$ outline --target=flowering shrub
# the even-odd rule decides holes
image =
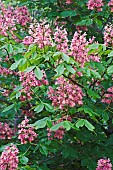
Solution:
[[[99,170],[104,169],[111,170],[113,162],[112,146],[113,136],[113,64],[112,7],[112,1],[85,0],[81,1],[68,0],[34,1],[27,0],[15,1],[8,0],[0,2],[0,94],[0,170],[63,170],[80,169]]]

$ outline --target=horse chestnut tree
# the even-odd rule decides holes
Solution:
[[[0,2],[0,170],[69,170],[73,169],[84,170],[112,170],[113,158],[113,67],[113,25],[112,21],[113,15],[113,1],[103,0],[85,0],[82,2],[78,0],[34,0],[36,1],[25,0],[17,1],[6,0]]]

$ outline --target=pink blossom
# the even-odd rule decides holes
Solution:
[[[54,41],[57,46],[57,50],[59,50],[59,51],[67,53],[68,49],[69,51],[68,46],[68,42],[67,33],[66,29],[62,29],[62,27],[59,28],[58,26],[55,30],[54,37]]]
[[[107,159],[102,159],[98,160],[98,165],[96,169],[97,170],[112,170],[112,165],[109,158]]]
[[[28,73],[21,72],[20,75],[20,82],[22,82],[23,89],[19,90],[23,93],[25,93],[25,95],[21,95],[20,97],[21,101],[25,101],[27,98],[27,100],[31,100],[32,98],[33,91],[32,93],[31,88],[32,87],[40,86],[44,85],[48,85],[48,82],[46,78],[46,74],[45,71],[42,70],[43,74],[43,76],[41,80],[38,80],[35,75],[33,71],[32,71]]]
[[[96,10],[98,12],[102,11],[102,7],[104,6],[103,1],[104,0],[89,0],[87,4],[88,8],[88,9],[92,10]]]
[[[52,105],[55,107],[59,107],[60,109],[64,109],[66,105],[67,106],[73,107],[77,105],[77,104],[81,105],[84,103],[82,102],[83,94],[82,89],[78,86],[73,84],[62,77],[59,77],[58,79],[57,77],[56,84],[58,84],[58,88],[57,86],[56,89],[54,89],[51,87],[49,87],[48,96],[52,101]]]
[[[113,25],[111,24],[107,25],[109,24],[107,24],[104,29],[104,44],[107,46],[113,46]]]
[[[15,72],[10,70],[7,68],[0,66],[0,74],[6,76],[10,75],[15,74]]]
[[[109,104],[113,102],[113,86],[109,88],[108,88],[106,93],[105,93],[103,97],[102,102],[105,103]]]
[[[18,125],[19,130],[18,131],[18,138],[21,142],[21,144],[26,144],[26,143],[34,141],[37,136],[38,135],[34,132],[34,128],[29,124],[28,123],[29,121],[26,117],[25,120],[22,121],[21,124]]]
[[[43,48],[45,46],[51,45],[50,46],[52,45],[51,32],[50,26],[49,24],[45,24],[45,22],[40,22],[42,23],[38,23],[32,24],[30,25],[29,32],[30,36],[34,39],[33,43],[38,44],[39,48]]]
[[[22,41],[18,39],[14,33],[14,31],[16,31],[17,30],[16,25],[17,24],[21,24],[22,26],[26,26],[28,22],[30,22],[31,21],[29,13],[27,7],[23,6],[24,7],[16,7],[16,9],[10,6],[6,7],[5,5],[1,3],[0,6],[1,4],[0,9],[1,10],[0,17],[0,34],[6,36],[10,35],[8,33],[9,31],[12,36],[12,38],[19,42]]]
[[[94,54],[88,55],[89,49],[90,48],[86,48],[86,46],[91,44],[94,40],[94,37],[93,37],[87,41],[86,36],[87,34],[86,33],[82,34],[80,30],[79,32],[75,32],[75,33],[71,42],[70,49],[71,52],[68,54],[74,57],[75,61],[79,63],[81,67],[83,67],[85,63],[90,61],[90,59],[94,61],[98,62],[100,61],[99,56]]]
[[[31,36],[27,36],[23,39],[23,43],[26,45],[29,45],[33,43],[33,38]]]
[[[72,4],[73,3],[72,0],[66,0],[66,4]]]
[[[0,122],[0,139],[11,139],[14,135],[14,130],[12,128],[11,129],[7,123],[4,123]]]
[[[19,162],[17,154],[19,153],[19,152],[16,146],[12,144],[11,146],[7,146],[5,149],[2,153],[0,157],[0,170],[16,170],[18,166],[18,162]]]
[[[31,21],[29,12],[26,6],[21,6],[23,7],[17,7],[14,11],[14,17],[17,22],[23,26],[24,26],[29,22]]]
[[[111,1],[108,3],[108,5],[110,8],[111,12],[113,12],[113,0],[109,0]]]

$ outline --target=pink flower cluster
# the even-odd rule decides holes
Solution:
[[[104,0],[89,0],[87,4],[88,8],[88,9],[92,10],[96,10],[98,12],[102,11],[102,7],[104,6],[103,1]]]
[[[107,89],[107,93],[105,93],[103,97],[102,102],[109,104],[113,102],[113,86]]]
[[[34,40],[33,37],[29,36],[26,36],[23,40],[24,45],[28,45],[32,44]]]
[[[22,94],[20,99],[23,101],[25,101],[27,98],[28,100],[32,99],[32,96],[33,92],[31,91],[31,87],[34,87],[44,85],[48,85],[48,81],[47,81],[45,72],[43,70],[43,76],[42,80],[38,80],[35,75],[33,71],[32,71],[28,73],[21,72],[20,75],[20,80],[22,83],[23,89],[20,91],[25,93],[25,96],[23,95]]]
[[[97,170],[112,170],[112,165],[109,158],[107,159],[102,159],[98,160],[98,165],[96,169]]]
[[[19,130],[18,131],[18,139],[21,140],[21,144],[26,144],[26,143],[34,141],[37,136],[38,135],[34,132],[34,128],[29,124],[28,123],[29,121],[26,117],[25,120],[22,121],[21,124],[18,125]]]
[[[70,51],[72,51],[68,54],[74,57],[75,61],[77,61],[81,66],[82,67],[83,67],[85,63],[90,61],[90,59],[94,61],[99,62],[99,56],[94,55],[92,54],[93,55],[88,55],[89,50],[90,49],[85,47],[90,44],[94,41],[94,37],[91,37],[93,38],[88,40],[90,41],[87,41],[86,36],[87,34],[86,33],[82,34],[81,35],[81,31],[77,32],[75,32],[75,33],[72,40],[70,47]]]
[[[0,9],[2,13],[0,15],[0,34],[5,35],[3,36],[7,36],[7,31],[15,26],[13,12],[13,8],[9,6],[10,7],[6,8],[5,7],[1,2],[0,5],[1,6]]]
[[[66,4],[72,4],[73,3],[72,0],[66,0]]]
[[[24,26],[28,23],[26,22],[30,22],[30,16],[28,10],[25,6],[21,7],[17,7],[15,10],[14,8],[10,6],[6,7],[5,6],[4,4],[0,3],[0,8],[1,12],[0,17],[0,34],[6,36],[8,36],[7,32],[9,31],[12,34],[13,38],[16,38],[14,34],[13,35],[13,31],[17,30],[16,29],[16,25],[17,23],[22,25],[23,26]]]
[[[24,26],[31,21],[29,12],[27,7],[25,6],[21,6],[23,7],[17,7],[14,11],[14,17],[17,23],[22,24],[20,25]]]
[[[113,11],[113,0],[109,0],[111,1],[108,3],[109,8],[110,7],[112,13]]]
[[[59,107],[60,109],[64,109],[65,106],[68,106],[73,107],[77,105],[77,104],[81,105],[84,103],[82,102],[83,94],[82,89],[78,86],[74,84],[73,84],[62,77],[59,77],[58,79],[57,77],[56,84],[59,86],[55,88],[57,89],[53,89],[52,87],[49,87],[48,96],[52,101],[52,105],[56,107]]]
[[[39,48],[42,48],[47,45],[51,46],[56,45],[57,50],[68,54],[69,55],[73,56],[76,61],[82,66],[84,66],[85,62],[89,62],[90,60],[90,59],[94,61],[99,62],[99,56],[97,55],[91,54],[93,55],[88,55],[88,53],[89,49],[85,47],[90,44],[94,41],[94,37],[93,37],[87,41],[86,36],[87,35],[86,33],[82,34],[80,30],[80,27],[78,32],[75,32],[74,36],[71,43],[70,47],[70,49],[68,44],[69,42],[67,35],[68,35],[66,29],[62,27],[56,27],[55,31],[53,31],[51,30],[49,25],[44,22],[40,22],[42,23],[37,23],[31,24],[29,30],[29,35],[31,36],[27,36],[23,39],[23,43],[26,45],[29,45],[33,43],[36,44],[38,44]],[[88,29],[83,27],[84,30]],[[53,38],[52,36],[53,33]],[[70,50],[71,52],[68,51]]]
[[[11,129],[7,123],[2,124],[4,123],[0,122],[0,139],[11,139],[14,135],[14,130],[13,132],[12,127]]]
[[[29,45],[33,43],[38,44],[39,49],[40,48],[44,48],[42,47],[50,45],[51,47],[52,43],[51,36],[51,32],[50,25],[45,23],[46,22],[42,22],[40,23],[31,24],[30,26],[29,31],[30,36],[26,36],[23,41],[23,42],[25,45]]]
[[[57,27],[54,34],[54,41],[57,45],[57,50],[61,51],[62,52],[67,53],[68,49],[69,51],[68,47],[68,43],[67,32],[65,28],[63,30],[61,26],[60,28]]]
[[[107,25],[109,24],[107,24],[104,29],[104,44],[107,46],[113,46],[113,25],[111,24]]]
[[[17,154],[19,153],[19,152],[16,146],[14,145],[10,146],[7,146],[3,152],[2,153],[0,157],[0,170],[16,170],[18,166],[18,162],[19,162]]]
[[[47,133],[48,139],[49,140],[58,139],[62,140],[60,139],[63,139],[63,137],[65,134],[65,130],[61,125],[59,129],[55,131],[51,131],[50,128],[47,128],[48,134]],[[71,123],[72,119],[70,116],[64,116],[58,120],[57,121],[52,123],[53,126],[57,124],[66,120],[70,121]]]
[[[14,74],[16,74],[16,72],[12,71],[7,68],[0,66],[0,74],[6,76]]]

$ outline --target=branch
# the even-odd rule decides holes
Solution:
[[[10,56],[7,49],[5,48],[4,48],[7,53],[9,59]]]
[[[46,162],[50,160],[60,156],[61,154],[61,153],[57,155],[53,155],[53,156],[46,159],[42,161],[39,161],[38,164],[41,164]]]
[[[108,21],[109,23],[111,19],[112,21],[112,15],[110,14],[106,21],[103,25],[102,30],[103,32],[103,30],[106,25],[107,23],[108,25]]]

